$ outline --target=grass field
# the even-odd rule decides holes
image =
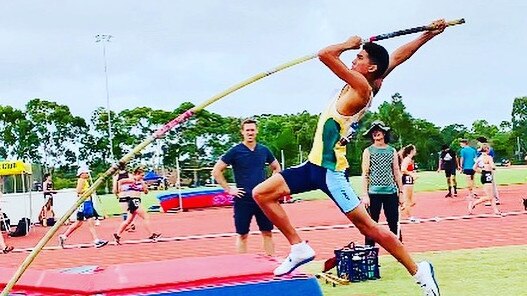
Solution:
[[[527,265],[527,245],[523,246],[517,246],[436,252],[416,253],[412,255],[418,260],[425,259],[433,263],[436,274],[436,278],[440,286],[441,295],[464,296],[521,295],[527,295],[526,269]],[[369,281],[334,287],[321,282],[321,286],[325,295],[336,296],[358,296],[375,295],[398,296],[421,295],[420,288],[415,284],[413,279],[399,263],[391,256],[380,256],[381,271],[381,280]],[[306,271],[313,273],[321,272],[322,262],[314,262],[305,267]]]
[[[430,172],[418,172],[419,177],[416,181],[415,188],[416,192],[428,191],[445,190],[447,187],[444,173]],[[496,179],[499,185],[521,184],[527,182],[527,167],[514,167],[510,168],[499,168],[496,172]],[[110,215],[118,215],[121,211],[115,195],[100,195],[105,210],[105,214]],[[320,191],[314,191],[295,195],[295,199],[307,200],[326,199],[328,197]],[[143,197],[142,203],[147,208],[153,205],[159,205],[156,195],[165,191],[152,191]],[[358,194],[362,192],[361,184],[363,179],[359,176],[350,178],[351,185]],[[466,176],[458,174],[457,178],[458,184],[458,188],[466,188]],[[200,188],[194,189],[187,189],[184,191],[195,190],[199,190]],[[480,186],[479,181],[476,181],[477,186]]]

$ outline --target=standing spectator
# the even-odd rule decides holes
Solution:
[[[447,145],[445,144],[441,146],[441,151],[439,161],[439,166],[437,171],[444,170],[447,182],[448,188],[448,193],[444,198],[452,197],[452,188],[454,191],[454,196],[457,196],[457,188],[456,171],[459,167],[458,159],[455,152]]]
[[[47,219],[54,219],[53,202],[53,198],[55,193],[53,186],[52,175],[48,173],[44,175],[43,190],[43,194],[45,201],[45,203],[41,211],[41,225],[47,227],[49,222],[53,222]]]
[[[489,148],[488,155],[493,158],[493,162],[494,161],[495,155],[494,149],[489,145],[487,138],[483,137],[478,137],[477,139],[479,147],[481,151],[481,148],[485,143]],[[492,174],[492,180],[493,196],[495,199],[496,204],[500,205],[500,200],[499,193],[495,179],[495,169],[491,172]],[[488,202],[484,205],[488,206],[491,206],[491,202]],[[480,156],[481,152],[480,150],[478,156]]]
[[[402,186],[403,198],[403,205],[401,210],[403,215],[407,218],[413,223],[419,222],[412,214],[411,210],[416,204],[413,193],[414,193],[414,183],[417,178],[417,176],[414,171],[415,167],[414,158],[417,152],[416,147],[410,144],[406,146],[400,151],[401,161]]]
[[[474,166],[474,170],[481,173],[481,182],[484,188],[485,196],[481,197],[476,200],[470,200],[468,206],[468,213],[472,214],[473,209],[479,204],[486,202],[490,202],[496,215],[502,215],[498,207],[495,199],[493,195],[492,182],[493,176],[492,172],[495,168],[495,163],[494,165],[493,159],[489,154],[490,148],[487,143],[483,143],[480,149],[481,155],[478,157]]]
[[[388,223],[390,230],[400,238],[398,226],[399,214],[399,206],[402,202],[402,195],[400,195],[402,188],[401,176],[399,168],[399,159],[396,149],[388,145],[390,134],[390,128],[385,125],[382,121],[374,121],[369,130],[363,134],[372,140],[372,145],[363,150],[362,159],[363,193],[362,202],[368,209],[371,217],[377,223],[379,220],[381,210],[384,206],[384,214]],[[371,246],[375,245],[375,241],[366,235],[365,244]]]
[[[243,137],[243,141],[227,151],[215,165],[212,171],[212,175],[215,179],[225,190],[229,194],[235,197],[234,202],[234,220],[236,231],[238,235],[236,244],[238,253],[247,253],[247,242],[250,225],[253,216],[255,217],[263,238],[264,249],[267,255],[274,255],[274,244],[272,238],[272,233],[273,225],[254,200],[252,194],[253,188],[266,179],[265,169],[265,165],[268,164],[273,173],[277,173],[281,171],[280,165],[269,149],[264,145],[257,143],[256,138],[258,132],[256,120],[246,119],[241,123],[241,133]],[[232,166],[237,187],[230,187],[223,174],[228,165]]]
[[[469,198],[474,198],[475,196],[474,191],[473,193],[474,187],[474,176],[475,172],[473,168],[477,157],[477,151],[472,147],[468,145],[468,140],[463,138],[460,142],[461,149],[460,152],[460,160],[459,158],[460,165],[460,169],[463,174],[467,176],[467,182],[469,193]]]

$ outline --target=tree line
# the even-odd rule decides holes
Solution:
[[[42,164],[44,170],[70,177],[79,163],[87,163],[97,173],[107,169],[111,161],[107,109],[100,107],[93,111],[89,120],[72,114],[68,107],[54,102],[37,98],[28,102],[23,110],[0,105],[0,157],[18,159]],[[423,119],[414,117],[407,111],[400,94],[395,92],[390,101],[382,103],[376,112],[369,111],[361,122],[357,139],[349,144],[348,155],[352,175],[360,174],[361,152],[370,142],[361,136],[373,120],[382,120],[393,129],[392,145],[398,149],[408,144],[414,144],[418,151],[416,161],[422,169],[432,170],[437,168],[437,154],[444,143],[455,149],[459,148],[458,139],[465,138],[472,140],[479,136],[485,136],[492,143],[498,159],[507,158],[514,162],[523,159],[527,141],[527,97],[514,98],[510,121],[502,121],[497,127],[483,119],[475,120],[470,127],[455,123],[442,127]],[[225,116],[203,110],[177,128],[169,132],[158,144],[151,145],[141,155],[137,155],[133,162],[153,166],[160,163],[167,167],[175,167],[177,157],[182,167],[211,167],[222,153],[240,140],[240,118]],[[305,112],[281,115],[265,114],[252,116],[258,121],[260,142],[268,146],[279,160],[284,156],[286,167],[305,161],[311,148],[318,115]],[[185,102],[172,111],[158,110],[147,107],[139,107],[111,113],[113,144],[111,148],[118,159],[167,122],[192,107],[193,103]]]

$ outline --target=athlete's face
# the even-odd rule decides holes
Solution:
[[[376,67],[376,65],[371,65],[369,57],[368,59],[368,54],[365,50],[361,50],[357,55],[355,59],[353,60],[351,69],[356,71],[364,75],[369,74],[367,73],[375,71]]]
[[[134,179],[137,181],[139,181],[143,179],[144,177],[144,172],[140,171],[134,174]]]
[[[383,141],[385,135],[383,131],[377,129],[377,130],[372,131],[372,137],[374,141]]]
[[[257,128],[255,123],[247,123],[243,125],[242,130],[241,132],[243,137],[243,141],[248,143],[252,143],[256,141],[256,136],[258,132]]]

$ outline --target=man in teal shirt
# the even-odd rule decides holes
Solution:
[[[474,176],[475,172],[473,168],[475,163],[475,159],[477,158],[477,151],[472,147],[468,145],[468,140],[463,138],[460,142],[461,149],[460,152],[460,170],[462,170],[462,173],[467,176],[467,181],[469,193],[469,197],[472,198],[474,197],[473,189],[474,187]]]

